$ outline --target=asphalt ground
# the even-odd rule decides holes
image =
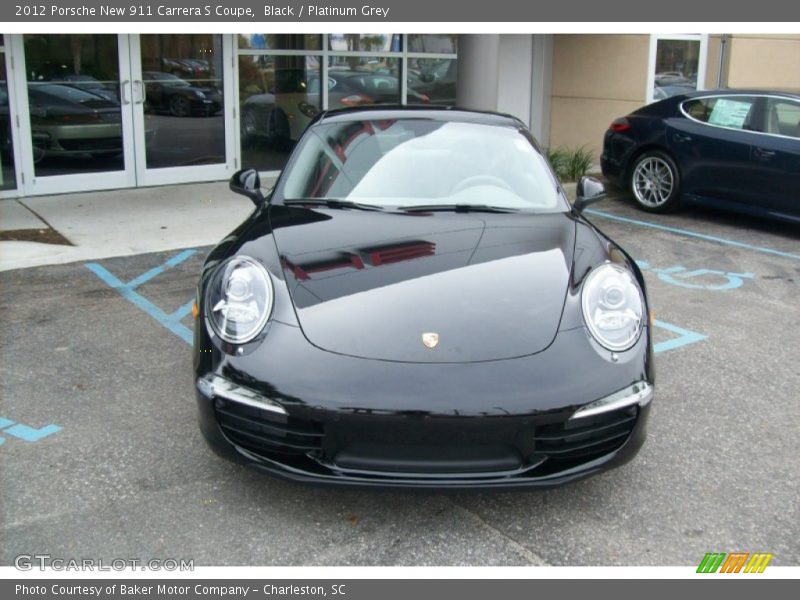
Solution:
[[[798,352],[800,347],[800,227],[695,209],[668,217],[637,212],[628,202],[614,199],[592,206],[590,218],[643,264],[657,320],[657,388],[646,445],[634,460],[623,467],[565,487],[549,491],[456,493],[337,490],[288,483],[217,458],[206,446],[197,428],[188,334],[192,325],[187,309],[206,248],[45,267],[0,272],[0,511],[0,564],[10,565],[18,554],[46,554],[62,558],[189,558],[201,565],[697,565],[706,552],[771,552],[773,565],[800,565],[800,437]],[[172,260],[164,272],[150,270]]]

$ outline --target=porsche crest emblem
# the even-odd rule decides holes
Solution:
[[[427,332],[422,334],[422,343],[429,349],[433,349],[438,345],[439,341],[439,334],[434,332]]]

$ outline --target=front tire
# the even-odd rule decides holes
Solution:
[[[649,212],[662,213],[671,212],[677,210],[680,204],[680,176],[677,166],[671,157],[664,152],[656,151],[648,151],[639,156],[633,166],[629,179],[631,192],[639,208]]]

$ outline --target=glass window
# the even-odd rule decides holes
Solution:
[[[317,50],[321,49],[321,36],[317,34],[265,34],[258,33],[254,34],[238,34],[238,46],[240,50]]]
[[[350,56],[330,57],[329,69],[328,96],[328,104],[330,108],[337,108],[377,104],[399,104],[401,96],[399,73],[400,69],[400,60],[396,58],[381,58]]]
[[[458,35],[454,34],[410,34],[407,36],[408,52],[421,53],[457,54],[457,47]]]
[[[528,137],[513,128],[470,123],[414,119],[403,119],[391,121],[357,121],[320,125],[315,131],[318,135],[306,137],[282,190],[285,199],[322,198],[345,199],[388,207],[436,204],[489,204],[513,209],[547,211],[563,210],[557,184],[544,159]]]
[[[401,49],[401,42],[402,36],[399,34],[330,34],[328,37],[329,50],[341,52],[399,52]]]
[[[407,103],[411,104],[428,103],[446,105],[455,105],[456,98],[457,59],[422,59],[408,58],[407,85],[408,92]]]
[[[768,98],[766,104],[766,109],[765,132],[795,138],[800,138],[800,102],[779,98]]]
[[[683,109],[690,118],[712,125],[736,129],[751,129],[753,116],[753,107],[755,103],[755,98],[748,96],[722,96],[696,99],[683,102]]]
[[[123,170],[123,157],[118,48],[116,35],[72,34],[24,35],[24,47],[28,92],[28,109],[30,118],[35,177],[41,176]]]
[[[700,40],[674,39],[658,39],[656,48],[653,99],[658,100],[698,89],[698,75],[700,51],[701,44]]]
[[[8,87],[6,74],[5,55],[0,52],[0,190],[16,189],[14,152],[13,150],[11,120]]]
[[[322,102],[319,83],[321,58],[317,56],[258,56],[239,56],[239,88],[242,165],[261,170],[277,170],[283,168],[289,153],[312,118],[319,112]]]
[[[144,34],[140,36],[143,87],[145,91],[145,116],[146,162],[148,168],[156,168],[225,163],[225,151],[222,51],[222,35],[184,34],[176,35]]]

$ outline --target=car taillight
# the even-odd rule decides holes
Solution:
[[[359,94],[354,94],[349,96],[345,97],[340,100],[341,104],[348,107],[357,106],[367,104],[373,104],[373,100],[366,96]]]
[[[629,121],[624,117],[616,119],[610,124],[610,129],[615,132],[622,132],[627,131],[631,129],[631,125]]]
[[[75,124],[87,124],[99,122],[102,119],[98,113],[93,112],[91,113],[67,114],[59,115],[58,119],[64,123]]]
[[[310,118],[315,117],[319,112],[318,108],[314,105],[303,101],[298,104],[298,108],[302,114]]]

